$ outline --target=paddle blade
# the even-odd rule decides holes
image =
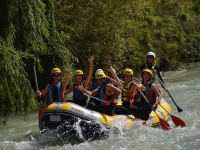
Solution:
[[[182,112],[183,110],[177,106],[178,112]]]
[[[178,126],[185,127],[186,125],[184,121],[177,117],[170,114],[170,115],[172,119],[172,120],[176,126]]]
[[[167,123],[168,122],[164,120],[158,116],[159,120],[160,120],[160,124],[162,128],[162,129],[167,130],[171,130],[171,126]]]

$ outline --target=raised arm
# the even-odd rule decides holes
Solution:
[[[118,87],[119,86],[118,82],[114,79],[108,76],[106,76],[106,80],[107,79],[114,84],[114,86]]]
[[[66,90],[66,88],[70,81],[70,70],[65,67],[66,76],[65,74],[66,78],[66,80],[62,81],[62,89],[64,93]]]
[[[87,87],[90,82],[92,75],[93,70],[93,66],[94,56],[92,56],[88,59],[90,64],[89,71],[89,73],[85,81],[84,82],[84,88],[88,88]]]
[[[44,96],[48,93],[49,88],[49,84],[47,84],[45,88],[40,92],[41,91],[36,91],[36,96],[40,98]]]
[[[111,73],[114,79],[117,81],[118,85],[120,85],[124,82],[118,78],[112,68],[112,64],[110,60],[108,61],[108,65],[110,68]]]

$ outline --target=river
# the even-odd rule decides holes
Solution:
[[[57,149],[62,150],[66,149],[75,150],[101,149],[108,150],[133,150],[131,149],[140,150],[138,149],[145,150],[161,150],[159,149],[168,150],[178,150],[176,149],[185,150],[193,150],[200,149],[200,79],[200,63],[195,63],[193,64],[189,64],[185,69],[177,71],[170,71],[164,73],[165,77],[163,78],[166,86],[170,92],[177,105],[184,111],[179,113],[178,113],[177,109],[173,102],[167,93],[162,90],[164,99],[171,105],[173,111],[172,114],[177,116],[185,122],[187,126],[183,128],[179,127],[174,127],[173,122],[169,121],[169,125],[173,126],[172,130],[168,131],[163,130],[158,128],[151,128],[147,126],[143,126],[140,122],[136,123],[134,127],[130,129],[126,129],[122,130],[117,134],[111,134],[108,138],[99,140],[95,140],[90,142],[76,142],[68,140],[63,140],[54,133],[49,133],[45,135],[41,136],[39,132],[37,116],[37,111],[32,113],[24,120],[23,116],[13,116],[9,117],[8,121],[6,126],[0,126],[0,150],[46,150],[52,150]]]

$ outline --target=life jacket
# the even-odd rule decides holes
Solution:
[[[107,79],[106,80],[105,82],[114,86],[115,86],[114,83]]]
[[[141,102],[141,95],[138,89],[136,89],[135,92],[134,102]]]
[[[49,103],[50,104],[54,102],[64,102],[64,92],[62,90],[62,86],[61,82],[57,82],[59,83],[55,86],[54,87],[52,82],[51,84],[50,82],[48,94],[49,100],[48,104]]]
[[[110,84],[108,83],[104,83],[100,88],[98,93],[97,96],[99,98],[105,101],[107,101],[113,96],[111,95],[112,96],[107,96],[105,93],[105,89],[107,84]],[[104,106],[108,106],[106,103],[102,102],[101,103],[102,107],[104,104]],[[117,99],[114,99],[113,103],[116,104],[117,103]]]
[[[155,74],[153,72],[155,66],[153,64],[150,66],[147,65],[149,64],[145,64],[145,68],[148,69],[150,69],[152,72],[151,79],[154,83],[156,81]]]
[[[130,82],[127,84],[125,84],[125,81],[122,85],[125,90],[124,92],[122,89],[122,101],[130,101],[132,104],[134,101],[135,91],[131,91],[130,88],[132,84],[132,82]]]
[[[99,85],[94,79],[92,82],[91,92],[92,91],[98,88],[99,86]]]
[[[86,101],[88,98],[88,96],[84,95],[82,91],[78,90],[78,86],[77,83],[74,83],[73,97],[73,101],[75,102],[80,101],[84,102],[83,101],[87,102]],[[82,86],[84,86],[84,82],[83,81],[81,82]]]
[[[144,83],[142,83],[145,87],[147,89],[143,92],[145,96],[150,103],[151,104],[153,105],[155,103],[156,99],[155,92],[151,90],[151,86],[153,82],[151,82],[149,81],[145,86]],[[144,97],[141,97],[141,101],[145,101]]]

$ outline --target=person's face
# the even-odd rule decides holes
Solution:
[[[152,64],[154,60],[154,57],[152,56],[147,56],[147,62],[150,64]]]
[[[52,75],[53,77],[54,82],[55,81],[59,81],[60,79],[60,74],[54,74]]]
[[[82,75],[76,75],[75,78],[77,82],[81,82],[82,80]]]
[[[124,76],[125,82],[130,82],[132,80],[132,76],[131,75],[127,75],[125,74]]]
[[[99,78],[101,79],[97,79],[97,83],[101,86],[105,81],[105,78]]]
[[[150,74],[147,72],[143,72],[142,76],[143,80],[148,81],[150,78]]]

